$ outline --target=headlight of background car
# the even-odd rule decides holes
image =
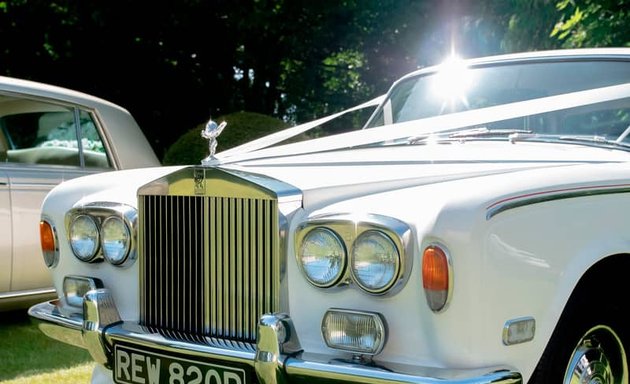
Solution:
[[[396,281],[400,264],[400,258],[396,246],[388,236],[378,231],[373,230],[365,232],[358,237],[354,243],[352,251],[352,259],[351,264],[353,277],[357,284],[370,293],[378,293],[382,292],[388,288]]]
[[[303,270],[308,280],[317,287],[329,287],[335,284],[343,273],[345,269],[346,252],[343,244],[337,235],[332,231],[322,227],[311,230],[303,240],[299,250],[299,258]]]
[[[115,266],[124,267],[130,265],[136,258],[135,240],[136,234],[137,210],[133,207],[108,203],[93,203],[70,210],[66,216],[70,244],[73,252],[79,260],[87,262],[95,262],[105,260]]]
[[[94,260],[97,255],[99,244],[99,231],[96,223],[94,219],[87,215],[79,215],[72,220],[69,230],[70,245],[75,256],[81,260],[87,262]]]

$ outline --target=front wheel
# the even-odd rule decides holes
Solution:
[[[566,384],[575,384],[590,383],[594,384],[615,383],[628,383],[628,373],[627,358],[624,346],[621,340],[614,330],[607,326],[599,325],[588,330],[580,340],[574,349],[572,354],[562,382]]]
[[[563,315],[549,343],[528,384],[629,384],[628,359],[626,351],[628,347],[627,326],[622,319],[625,318],[620,312],[618,307],[601,303],[599,308],[575,305]]]

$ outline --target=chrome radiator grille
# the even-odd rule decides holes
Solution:
[[[277,199],[195,196],[147,195],[139,198],[140,222],[141,325],[193,336],[203,336],[253,344],[256,340],[257,322],[262,314],[277,311],[279,306],[279,258],[277,254],[279,238]]]

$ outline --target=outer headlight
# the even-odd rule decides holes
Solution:
[[[304,237],[299,250],[299,258],[303,270],[308,280],[314,285],[320,287],[329,287],[337,283],[345,270],[346,260],[346,251],[343,243],[334,232],[326,228],[319,227],[312,230]]]
[[[85,215],[80,215],[75,217],[70,225],[69,232],[70,243],[72,250],[76,257],[83,261],[89,262],[94,260],[97,255],[99,247],[99,232],[98,227],[95,221],[92,217]]]
[[[115,216],[110,216],[102,222],[101,235],[102,233],[101,243],[103,255],[107,261],[115,265],[122,265],[127,259],[131,245],[131,234],[130,230],[122,218]]]
[[[400,258],[398,250],[395,244],[388,236],[381,232],[376,230],[372,230],[362,233],[353,244],[351,265],[353,277],[357,284],[370,293],[382,293],[395,283],[399,273],[400,265]]]

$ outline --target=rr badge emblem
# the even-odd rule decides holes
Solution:
[[[195,167],[193,176],[194,182],[194,194],[197,195],[204,195],[206,191],[205,169],[197,168],[196,169]]]

